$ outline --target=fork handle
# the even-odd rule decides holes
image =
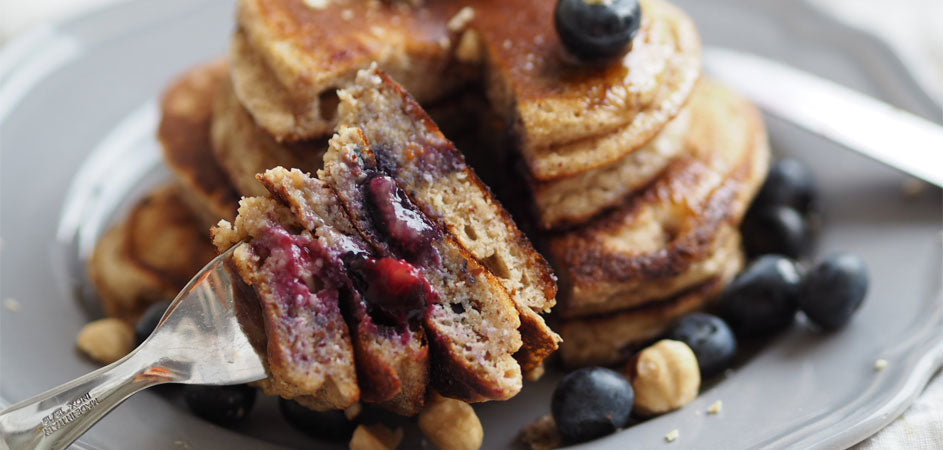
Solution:
[[[145,361],[136,350],[120,360],[109,365],[36,396],[13,405],[0,412],[0,450],[15,449],[64,449],[107,413],[131,395],[145,388],[171,380],[164,371],[154,375],[154,361]]]

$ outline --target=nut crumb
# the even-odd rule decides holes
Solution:
[[[304,4],[310,8],[317,10],[321,10],[326,9],[330,1],[328,0],[304,0]]]
[[[447,23],[446,30],[453,32],[457,32],[465,28],[470,21],[474,19],[475,15],[475,9],[469,6],[465,6],[454,15]]]
[[[541,417],[534,422],[522,428],[517,439],[525,448],[532,450],[551,450],[563,446],[563,438],[556,426],[552,415],[548,414]]]
[[[877,359],[874,364],[874,370],[877,371],[881,371],[885,369],[888,365],[888,361],[884,359]]]
[[[512,42],[508,39],[507,39],[503,41],[502,46],[504,49],[509,50],[512,46]]]
[[[680,433],[678,429],[673,429],[664,436],[665,441],[668,442],[673,442],[678,439]]]
[[[361,413],[362,409],[362,403],[358,402],[352,405],[343,411],[345,416],[348,420],[354,420]]]
[[[456,59],[461,62],[466,63],[476,63],[480,61],[482,57],[480,38],[478,34],[473,28],[465,31],[460,37],[455,51]]]
[[[343,9],[341,13],[341,18],[346,21],[350,21],[354,19],[354,14],[353,10],[349,9]]]
[[[6,298],[3,303],[5,309],[11,312],[17,312],[21,310],[21,305],[16,299],[12,298]]]
[[[438,40],[438,42],[439,46],[443,49],[447,49],[451,46],[451,41],[448,37],[444,36]]]
[[[723,405],[721,400],[718,400],[714,402],[707,408],[706,412],[709,414],[717,414],[721,412],[722,408]]]

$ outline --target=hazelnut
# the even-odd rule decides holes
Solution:
[[[444,397],[433,392],[428,399],[425,407],[418,417],[419,427],[427,438],[440,450],[468,450],[481,448],[483,438],[483,430],[479,419],[470,405],[461,401]]]
[[[96,361],[103,364],[109,364],[120,359],[130,352],[134,346],[134,330],[130,325],[116,318],[104,318],[86,324],[79,333],[77,337],[77,345],[79,349]]]
[[[381,424],[375,424],[370,426],[360,425],[355,429],[349,445],[350,450],[391,450],[396,448],[402,440],[404,432],[402,428],[398,428],[394,431]]]
[[[678,409],[696,398],[700,385],[700,374],[697,360],[692,350],[683,342],[665,339],[639,352],[629,363],[626,368],[627,375],[633,387],[635,395],[634,411],[640,415],[651,416]]]

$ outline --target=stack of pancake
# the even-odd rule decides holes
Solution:
[[[542,331],[531,335],[552,336],[538,317],[553,306],[563,340],[561,355],[566,365],[609,364],[629,356],[635,347],[657,336],[676,317],[704,306],[742,266],[738,222],[765,175],[769,155],[763,123],[753,105],[700,75],[700,42],[695,26],[684,13],[664,0],[642,0],[642,24],[627,55],[607,64],[582,65],[566,54],[553,26],[553,3],[540,0],[491,0],[407,2],[360,1],[240,0],[228,62],[215,62],[191,70],[176,81],[165,94],[159,137],[177,182],[170,202],[190,211],[192,228],[204,231],[219,219],[233,220],[238,196],[264,196],[267,192],[254,176],[278,165],[315,174],[336,124],[338,90],[350,85],[358,71],[374,62],[419,101],[487,182],[506,176],[494,167],[514,160],[524,187],[502,201],[526,204],[538,241],[557,273],[560,289],[526,250],[529,243],[502,252],[482,243],[501,238],[501,230],[480,222],[450,229],[459,243],[500,279],[517,306],[535,317],[528,324]],[[106,277],[93,276],[106,304],[143,305],[152,300],[131,289],[113,297]],[[106,271],[104,239],[91,263],[93,275]],[[137,233],[125,224],[115,229],[127,235]]]

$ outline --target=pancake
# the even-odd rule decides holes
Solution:
[[[327,147],[327,140],[306,141],[280,144],[264,131],[258,127],[235,95],[229,76],[222,78],[215,96],[210,132],[213,154],[221,167],[241,195],[250,196],[266,196],[268,191],[254,178],[265,170],[280,166],[290,168],[297,168],[305,172],[313,173],[320,169],[322,157]]]
[[[353,80],[355,72],[375,61],[422,103],[440,97],[477,78],[483,82],[494,110],[512,126],[531,176],[542,181],[573,175],[616,162],[654,137],[682,108],[700,72],[700,45],[695,26],[684,13],[662,0],[642,0],[643,20],[630,53],[609,65],[582,65],[570,63],[554,30],[552,3],[536,0],[435,1],[416,7],[399,2],[328,2],[314,9],[301,0],[241,0],[238,9],[239,28],[231,44],[235,93],[261,127],[283,142],[319,137],[330,131],[335,117],[336,90]]]
[[[548,241],[548,256],[560,279],[560,303],[556,311],[563,319],[613,312],[672,297],[715,276],[727,259],[713,262],[711,258],[723,244],[722,236],[736,233],[742,215],[764,178],[768,166],[769,150],[765,129],[759,112],[749,102],[715,82],[704,80],[698,85],[689,103],[693,122],[686,139],[687,152],[672,163],[658,179],[619,207],[584,227],[551,235]]]
[[[208,228],[220,219],[232,219],[235,215],[238,197],[210,151],[210,141],[209,128],[212,111],[214,92],[226,75],[228,68],[224,61],[220,60],[198,66],[186,72],[173,81],[164,94],[161,105],[161,119],[158,129],[158,138],[161,143],[165,161],[185,189],[181,190],[183,197],[200,216],[208,234]]]
[[[536,219],[543,229],[553,229],[586,222],[603,211],[625,201],[626,197],[653,181],[686,147],[684,142],[690,123],[690,111],[684,110],[662,129],[652,140],[612,164],[583,172],[572,176],[545,181],[538,181],[529,176],[529,187],[532,194]]]
[[[173,299],[192,277],[216,255],[201,221],[184,203],[180,186],[169,185],[157,189],[134,206],[127,218],[110,229],[97,243],[88,264],[88,271],[107,315],[119,318],[133,324],[149,305],[161,301]]]
[[[396,175],[397,180],[428,216],[451,235],[463,249],[495,276],[511,297],[520,315],[524,344],[518,358],[525,372],[531,372],[539,367],[541,361],[557,348],[559,338],[545,323],[539,312],[549,312],[555,303],[556,287],[554,277],[546,261],[533,247],[503,207],[466,163],[464,158],[404,89],[375,67],[359,72],[355,83],[341,92],[339,118],[343,125],[361,129],[383,167]],[[318,173],[324,178],[326,169]]]
[[[626,361],[639,349],[663,335],[676,320],[685,315],[703,309],[709,305],[743,266],[743,259],[738,233],[729,233],[724,244],[710,259],[716,261],[717,269],[715,275],[667,300],[651,302],[639,307],[616,312],[561,321],[557,327],[564,340],[560,349],[560,356],[564,365],[569,368],[597,365],[609,366]]]

